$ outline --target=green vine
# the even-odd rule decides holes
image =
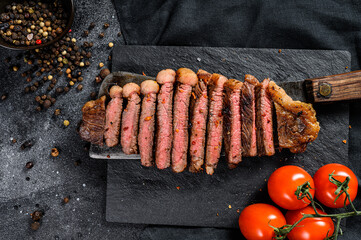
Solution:
[[[348,190],[349,189],[348,184],[350,180],[350,177],[346,177],[345,181],[342,182],[334,178],[334,171],[329,176],[329,181],[337,186],[335,193],[336,197],[335,202],[343,194],[347,195],[344,202],[344,206],[346,210],[347,200],[348,200],[353,211],[349,212],[342,213],[336,214],[321,214],[317,212],[316,203],[319,207],[321,205],[315,202],[312,195],[309,190],[312,189],[310,183],[306,182],[296,188],[295,194],[298,200],[302,200],[305,201],[305,197],[309,202],[310,200],[311,205],[315,212],[315,214],[303,214],[303,217],[293,224],[291,225],[285,225],[279,228],[271,226],[274,229],[275,235],[274,239],[280,240],[285,239],[288,233],[294,228],[302,221],[307,218],[317,218],[330,217],[336,219],[336,227],[333,235],[325,238],[331,240],[337,240],[338,236],[343,233],[340,227],[341,219],[353,216],[361,215],[361,211],[357,211],[351,200]]]

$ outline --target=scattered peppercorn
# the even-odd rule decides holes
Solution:
[[[90,30],[94,28],[95,27],[95,23],[93,22],[91,22],[88,28]]]
[[[101,70],[99,76],[103,79],[110,74],[110,70],[107,68],[105,68]]]
[[[56,157],[59,155],[59,152],[57,148],[52,148],[51,151],[51,156]]]
[[[82,91],[83,87],[82,83],[81,85],[80,83],[77,87],[78,92],[79,91]]]
[[[69,202],[69,197],[65,197],[63,200],[63,201],[65,204]]]
[[[19,67],[15,65],[12,67],[12,69],[15,73],[16,72],[18,71]]]
[[[100,62],[99,65],[100,68],[104,67],[104,63]]]
[[[115,45],[111,42],[109,42],[108,46],[111,48]]]
[[[102,31],[99,35],[99,38],[103,38],[105,35]]]
[[[56,109],[54,112],[54,116],[55,115],[57,116],[61,114],[61,110],[60,109]]]
[[[102,82],[102,78],[98,76],[96,76],[95,81],[97,83],[101,83]]]
[[[31,169],[34,165],[34,163],[32,162],[27,162],[26,164],[26,168],[29,169]]]
[[[69,126],[70,124],[71,123],[67,120],[64,120],[63,123],[65,127]]]
[[[34,144],[32,140],[28,140],[26,141],[20,146],[21,150],[24,150],[28,148],[30,149],[33,145]]]
[[[104,28],[106,29],[110,26],[109,23],[104,23]]]
[[[33,221],[38,221],[43,217],[43,213],[40,211],[34,211],[31,215]]]
[[[8,95],[9,94],[5,93],[3,95],[2,93],[1,100],[3,101],[7,99]]]
[[[31,229],[35,231],[39,229],[40,225],[40,222],[36,221],[34,222],[32,222],[31,225]]]
[[[90,97],[91,99],[95,99],[97,95],[96,92],[91,92]]]
[[[83,33],[83,36],[86,37],[89,35],[89,31],[87,30],[86,29]]]

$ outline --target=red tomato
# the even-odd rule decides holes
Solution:
[[[334,225],[332,219],[327,217],[328,218],[307,218],[303,220],[294,228],[291,231],[286,237],[290,240],[322,240],[332,235],[334,231]],[[307,206],[306,208],[295,210],[288,211],[286,214],[286,218],[287,224],[293,224],[303,217],[302,213],[303,214],[316,214],[311,206]],[[318,213],[322,214],[326,214],[326,213],[318,209],[317,208]]]
[[[358,189],[358,181],[356,175],[347,167],[343,165],[335,163],[331,163],[333,164],[328,164],[318,169],[313,178],[315,183],[316,192],[315,195],[318,200],[323,204],[328,207],[333,208],[339,208],[344,207],[344,202],[346,197],[346,193],[341,195],[336,202],[334,202],[336,198],[335,192],[337,188],[335,184],[334,184],[329,181],[329,174],[333,173],[339,176],[333,176],[336,180],[343,182],[348,175],[350,178],[348,193],[350,194],[351,201],[353,201],[356,197]],[[347,199],[347,205],[351,204]]]
[[[270,240],[275,237],[274,230],[269,225],[276,227],[280,227],[286,224],[285,218],[279,209],[273,206],[268,204],[258,203],[259,204],[254,204],[247,207],[241,212],[239,219],[239,226],[242,233],[246,239],[251,240]]]
[[[301,200],[298,200],[295,194],[297,187],[303,184],[308,181],[310,182],[311,188],[314,188],[314,183],[312,177],[303,169],[297,166],[288,165],[280,168],[273,172],[270,177],[268,181],[268,191],[269,195],[274,202],[279,206],[285,209],[292,210],[300,209],[306,207],[310,202],[305,198]],[[314,189],[310,189],[311,196],[314,196]]]

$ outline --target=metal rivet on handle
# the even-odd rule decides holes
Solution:
[[[332,86],[330,84],[326,83],[321,83],[319,86],[319,94],[325,97],[329,96],[331,94],[332,90]]]

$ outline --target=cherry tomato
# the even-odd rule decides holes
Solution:
[[[295,194],[296,188],[309,180],[311,188],[309,191],[313,197],[314,195],[314,182],[311,176],[303,169],[297,166],[288,165],[280,168],[273,172],[270,177],[268,181],[268,191],[269,195],[274,202],[279,206],[285,209],[290,210],[294,210],[303,208],[307,206],[310,202],[305,198],[298,200]]]
[[[333,171],[335,175],[334,178],[341,182],[343,182],[348,175],[350,177],[350,181],[348,185],[349,187],[348,192],[352,202],[356,197],[358,189],[358,181],[356,175],[352,171],[352,170],[345,166],[337,163],[331,163],[333,164],[328,164],[318,169],[313,178],[314,179],[316,191],[315,195],[316,199],[326,206],[332,208],[339,208],[344,207],[344,202],[347,195],[343,193],[335,203],[336,196],[335,193],[337,186],[329,181],[329,176]],[[351,203],[347,200],[346,206]]]
[[[239,226],[242,233],[246,239],[251,240],[270,240],[275,236],[273,228],[270,227],[270,225],[274,227],[280,227],[285,225],[286,223],[285,217],[283,215],[280,210],[273,206],[268,204],[258,203],[259,204],[254,204],[247,207],[241,212],[239,219]]]
[[[290,240],[322,240],[332,235],[334,231],[334,226],[333,222],[331,218],[326,217],[324,218],[307,218],[301,221],[296,227],[292,229],[290,233],[287,234],[287,238]],[[302,213],[303,214],[315,214],[314,210],[311,206],[307,206],[306,208],[295,210],[288,211],[286,214],[286,218],[287,224],[293,224],[303,217]],[[326,213],[318,209],[316,211],[320,214],[326,214]]]

